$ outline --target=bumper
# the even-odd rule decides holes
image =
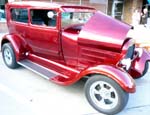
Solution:
[[[133,78],[137,78],[142,76],[146,73],[147,69],[148,69],[146,65],[148,64],[148,61],[150,61],[150,56],[149,51],[148,53],[145,49],[141,48],[137,48],[135,49],[137,53],[136,54],[136,55],[132,61],[131,66],[128,72],[129,72],[129,73]]]

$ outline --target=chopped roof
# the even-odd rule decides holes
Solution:
[[[34,1],[22,1],[18,2],[12,2],[7,4],[15,6],[31,7],[36,7],[51,8],[84,8],[82,9],[86,8],[85,9],[95,10],[95,9],[91,7],[76,5],[70,4],[66,4],[54,3],[48,2],[44,1],[46,2]]]
[[[42,2],[38,1],[40,2],[36,1],[22,1],[20,2],[12,2],[7,4],[12,5],[18,6],[31,7],[54,7],[58,8],[62,6],[59,4],[48,2]]]

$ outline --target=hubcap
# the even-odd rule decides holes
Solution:
[[[106,82],[102,81],[98,81],[94,83],[93,83],[90,88],[90,96],[92,100],[99,108],[107,110],[112,109],[115,107],[116,107],[116,106],[118,102],[118,95],[116,91],[112,85]]]
[[[5,62],[9,65],[11,65],[12,61],[12,55],[9,49],[7,48],[5,48],[4,51],[4,56]]]

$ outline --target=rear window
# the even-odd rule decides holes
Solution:
[[[25,23],[29,22],[28,21],[28,10],[27,9],[23,9],[13,8],[15,9],[11,9],[11,19],[14,21]]]

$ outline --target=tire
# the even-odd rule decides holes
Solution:
[[[96,110],[100,112],[108,115],[112,115],[120,112],[126,105],[128,101],[129,95],[129,94],[122,89],[115,81],[105,76],[101,75],[94,75],[89,78],[85,85],[85,95],[88,101],[92,107],[96,109]]]
[[[5,43],[2,47],[2,55],[4,62],[6,65],[8,67],[12,69],[14,69],[18,67],[18,65],[16,61],[16,57],[12,46],[10,43]]]

